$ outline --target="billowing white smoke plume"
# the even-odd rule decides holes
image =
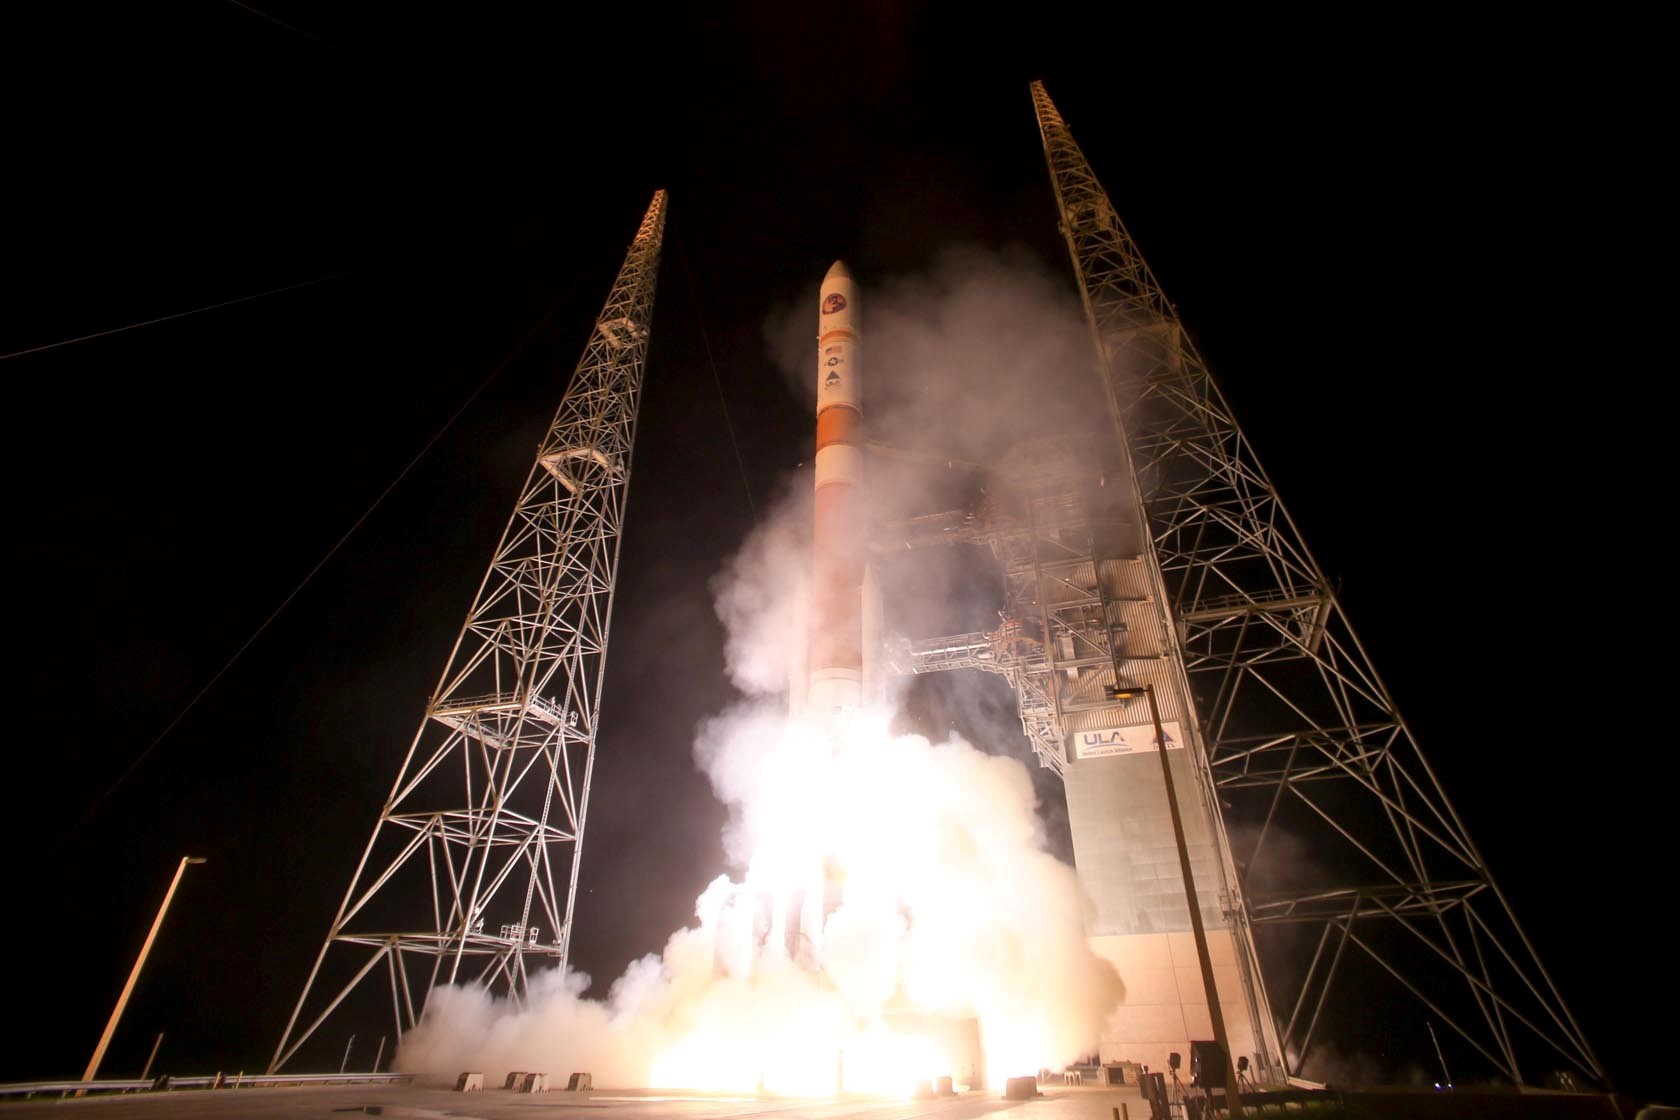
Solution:
[[[888,731],[888,712],[860,712],[845,728],[820,732],[788,719],[785,691],[800,632],[797,611],[809,562],[809,500],[797,485],[714,584],[717,607],[728,633],[727,664],[744,700],[700,729],[695,757],[732,816],[725,845],[735,873],[718,877],[697,901],[694,924],[672,934],[662,953],[633,962],[602,1002],[582,999],[583,976],[544,976],[524,1010],[463,988],[436,991],[423,1023],[403,1039],[399,1067],[448,1077],[458,1070],[589,1070],[602,1085],[830,1092],[842,1078],[847,1089],[905,1091],[919,1079],[955,1072],[930,1022],[976,1024],[988,1082],[1088,1054],[1122,990],[1112,967],[1092,955],[1083,936],[1084,900],[1072,869],[1048,854],[1029,775],[1020,761],[981,753],[958,738],[943,742]],[[1036,279],[1004,292],[1010,271],[984,260],[986,285],[929,281],[916,289],[917,313],[938,334],[959,338],[974,391],[989,377],[986,354],[1022,368],[1062,345],[1035,338],[1021,307],[1054,304]],[[933,416],[920,396],[902,387],[885,393],[881,430],[889,433]],[[996,428],[978,399],[959,408],[971,444]],[[909,310],[867,305],[868,323],[913,334]],[[916,361],[935,363],[936,348],[901,336]],[[1004,330],[988,350],[983,332]]]

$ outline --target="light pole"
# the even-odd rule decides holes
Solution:
[[[188,865],[206,863],[205,857],[182,857],[150,930],[81,1080],[86,1083],[93,1080],[149,953],[158,934],[171,901]]]
[[[146,1063],[140,1075],[140,1080],[146,1080],[160,1048],[164,1036],[164,1032],[159,1032],[154,1041],[154,1045],[149,1055]]]
[[[1240,1118],[1242,1114],[1238,1084],[1218,997],[1209,950],[1194,883],[1182,821],[1169,764],[1166,741],[1153,686],[1145,685],[1141,688],[1112,687],[1109,691],[1114,699],[1129,700],[1141,694],[1147,699],[1154,728],[1157,752],[1160,758],[1165,788],[1197,954],[1215,1041],[1223,1057],[1228,1109],[1230,1117]]]

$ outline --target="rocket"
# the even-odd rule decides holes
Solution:
[[[868,547],[863,481],[861,352],[856,284],[844,263],[836,260],[825,276],[820,289],[817,344],[816,434],[812,563],[804,708],[809,717],[823,722],[864,702],[866,681],[865,589]]]
[[[870,524],[865,496],[859,308],[856,284],[844,263],[836,260],[825,275],[819,292],[812,555],[808,596],[804,603],[805,642],[797,646],[789,688],[791,715],[832,734],[842,731],[841,718],[870,700],[878,658],[879,596],[869,555]],[[825,858],[801,888],[770,899],[771,923],[765,942],[782,947],[790,959],[820,972],[826,921],[843,900],[843,871]]]

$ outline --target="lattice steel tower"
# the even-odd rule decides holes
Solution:
[[[1358,957],[1422,1002],[1427,1017],[1449,1028],[1500,1074],[1519,1084],[1533,1079],[1539,1057],[1603,1081],[1603,1069],[1545,970],[1344,616],[1333,590],[1286,512],[1229,407],[1041,83],[1031,90],[1061,220],[1096,347],[1099,370],[1122,457],[1128,461],[1187,694],[1190,749],[1205,805],[1220,806],[1221,864],[1235,876],[1224,902],[1233,930],[1252,929],[1276,1002],[1271,1009],[1294,1072],[1316,1040],[1338,976]],[[1273,849],[1287,832],[1311,857],[1279,871]],[[1284,936],[1288,926],[1314,929],[1317,942]]]
[[[567,959],[593,765],[608,635],[633,444],[666,210],[666,192],[656,191],[584,349],[420,725],[273,1058],[271,1071],[285,1064],[345,999],[384,963],[397,1037],[416,1024],[434,985],[455,982],[477,983],[519,1002],[528,990],[531,963],[562,968]],[[349,978],[325,998],[316,992],[340,957]]]

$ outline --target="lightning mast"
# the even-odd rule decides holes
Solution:
[[[283,1066],[355,989],[384,966],[397,1037],[415,1026],[435,985],[475,983],[520,1003],[528,994],[533,966],[565,967],[568,953],[596,743],[607,642],[637,416],[666,210],[666,193],[653,197],[581,356],[405,759],[272,1059],[271,1071]],[[325,976],[341,958],[342,985],[331,989]]]
[[[1222,861],[1236,880],[1229,904],[1234,929],[1253,928],[1275,989],[1291,998],[1271,1007],[1293,1073],[1317,1039],[1335,982],[1356,957],[1406,991],[1502,1075],[1521,1085],[1525,1061],[1540,1055],[1602,1082],[1603,1070],[1430,768],[1200,356],[1041,83],[1031,90],[1065,238],[1088,317],[1116,437],[1133,473],[1198,733],[1192,754],[1206,805],[1220,806]],[[1312,853],[1282,876],[1264,870],[1287,833]],[[1289,927],[1317,934],[1306,942],[1286,936]]]

